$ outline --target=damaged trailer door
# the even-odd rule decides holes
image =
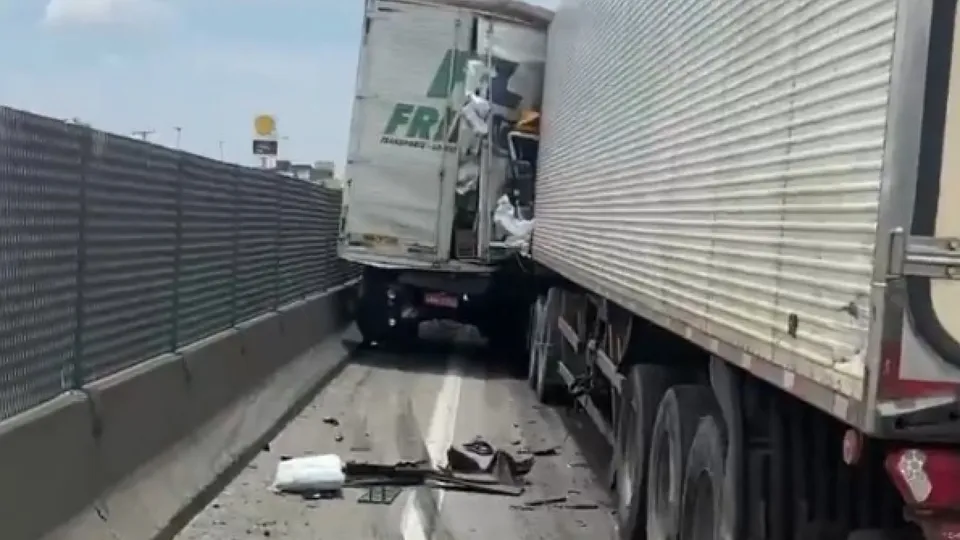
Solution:
[[[346,169],[346,204],[344,209],[342,239],[347,244],[344,256],[367,253],[433,262],[448,259],[449,235],[442,232],[450,228],[441,223],[443,202],[455,176],[444,173],[448,163],[455,165],[456,141],[450,128],[456,116],[450,101],[460,66],[456,60],[470,44],[470,16],[459,10],[384,0],[369,3],[358,70],[357,93],[352,120],[350,152]]]
[[[904,56],[910,55],[910,62],[904,62],[905,80],[926,82],[902,89],[898,104],[902,111],[896,148],[901,152],[889,179],[889,207],[881,217],[880,234],[891,249],[888,276],[895,280],[887,295],[886,314],[881,345],[882,362],[875,391],[881,417],[888,413],[896,416],[905,411],[884,407],[882,403],[911,398],[931,398],[915,405],[956,407],[955,392],[960,379],[960,238],[960,105],[960,19],[955,1],[919,2],[903,9],[904,24],[911,25],[917,39],[914,47],[905,44]],[[906,303],[897,297],[901,292],[897,278],[904,278]]]

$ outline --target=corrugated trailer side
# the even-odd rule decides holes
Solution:
[[[739,351],[729,353],[746,367],[859,426],[869,322],[869,299],[894,39],[896,2],[890,0],[719,2],[609,2],[590,8],[561,10],[554,25],[575,24],[576,31],[552,33],[551,54],[577,44],[566,66],[549,66],[533,257],[556,271],[644,317],[674,327],[712,349],[729,345]]]
[[[566,0],[558,11],[550,29],[532,256],[560,276],[535,304],[531,325],[529,382],[542,400],[563,389],[576,399],[616,450],[609,477],[616,490],[622,538],[906,540],[956,538],[960,533],[960,339],[960,220],[952,218],[960,177],[949,143],[960,135],[960,117],[951,113],[960,81],[957,0]]]

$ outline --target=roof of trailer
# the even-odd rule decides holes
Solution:
[[[436,4],[450,6],[489,14],[502,17],[509,20],[517,20],[538,27],[546,27],[551,21],[554,14],[552,10],[538,6],[519,0],[398,0],[406,3],[421,4]]]

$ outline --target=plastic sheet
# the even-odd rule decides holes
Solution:
[[[476,95],[471,94],[464,105],[461,109],[462,116],[465,119],[474,135],[478,137],[486,136],[488,132],[487,119],[491,109],[490,103],[485,99]]]
[[[278,463],[273,483],[270,489],[275,492],[282,492],[297,493],[338,491],[343,487],[345,480],[344,465],[339,456],[331,454],[293,458]]]
[[[503,242],[509,246],[523,246],[528,243],[534,228],[535,220],[526,220],[517,217],[515,208],[507,195],[502,195],[498,201],[494,214],[494,222],[506,232],[507,237]]]

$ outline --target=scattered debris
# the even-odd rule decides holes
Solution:
[[[543,507],[547,507],[571,510],[589,510],[601,508],[598,504],[592,503],[568,503],[568,497],[564,496],[553,497],[531,500],[519,505],[512,505],[510,509],[522,511],[531,511]]]
[[[567,497],[565,495],[556,497],[537,499],[525,502],[523,506],[530,507],[536,507],[562,503],[567,501]]]
[[[508,452],[497,448],[479,437],[459,448],[453,447],[448,448],[446,467],[435,467],[425,461],[384,464],[357,462],[343,463],[340,457],[333,454],[298,457],[280,456],[271,490],[278,493],[295,493],[310,501],[341,496],[343,487],[366,487],[367,491],[357,502],[372,504],[390,504],[397,498],[403,487],[421,485],[438,488],[517,497],[524,493],[525,475],[530,472],[534,463],[534,456],[518,459]],[[343,440],[343,435],[337,434],[337,442]]]
[[[334,438],[335,442],[341,442],[344,440],[344,436],[342,434],[338,433]]]
[[[447,452],[447,458],[448,468],[453,471],[471,474],[484,473],[491,475],[504,485],[513,486],[518,486],[522,484],[522,479],[532,468],[534,461],[533,457],[519,460],[506,451],[494,448],[490,443],[478,438],[473,441],[462,445],[463,450],[451,446]]]
[[[535,450],[531,450],[530,453],[531,455],[540,457],[555,456],[560,454],[560,448],[556,446]]]
[[[474,474],[476,475],[460,474],[449,469],[437,469],[423,462],[401,462],[391,465],[351,462],[344,467],[347,480],[345,487],[380,485],[409,486],[422,485],[438,488],[499,495],[518,496],[524,492],[522,486],[506,485],[488,475]]]
[[[322,419],[323,423],[336,427],[340,427],[340,421],[334,417],[329,416]]]
[[[480,456],[489,456],[493,454],[495,450],[493,446],[478,436],[472,441],[462,445],[465,450]]]
[[[388,505],[392,504],[402,491],[401,487],[395,486],[380,485],[376,486],[370,486],[367,491],[358,500],[359,503],[372,504],[379,504]]]

